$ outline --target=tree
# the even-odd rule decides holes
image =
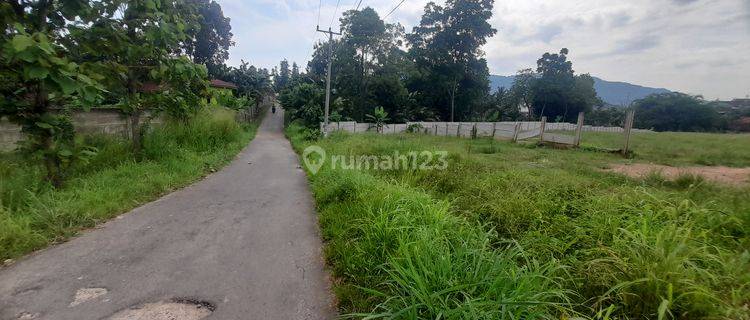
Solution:
[[[603,106],[604,105],[595,107],[590,113],[586,114],[586,123],[591,125],[598,126],[621,126],[624,124],[625,116],[625,110],[622,108]]]
[[[533,105],[534,99],[534,84],[536,80],[536,76],[531,69],[523,69],[518,71],[514,78],[512,86],[510,90],[511,100],[517,106],[524,106],[528,111],[528,116],[531,117],[534,113]]]
[[[288,86],[291,78],[291,74],[288,61],[285,59],[280,62],[279,67],[279,71],[278,76],[274,78],[274,86],[277,92],[280,92]]]
[[[671,93],[653,94],[634,102],[635,113],[636,117],[635,122],[635,126],[639,128],[644,128],[653,129],[657,131],[708,131],[723,130],[721,119],[714,105],[705,101],[701,96],[693,96],[681,93],[673,92]]]
[[[195,10],[200,14],[194,27],[186,29],[186,39],[181,43],[181,48],[195,63],[206,65],[211,76],[216,77],[218,68],[220,68],[229,57],[228,49],[233,45],[230,19],[224,16],[221,6],[216,1],[204,0],[190,0],[186,2]]]
[[[236,93],[240,96],[246,96],[254,99],[255,103],[259,104],[263,96],[273,91],[272,89],[271,76],[267,69],[257,68],[242,60],[239,68],[229,67],[219,78],[226,81],[232,82],[238,86]]]
[[[439,107],[442,116],[453,121],[456,117],[456,100],[462,102],[463,107],[458,110],[459,114],[471,114],[471,108],[487,95],[489,88],[488,71],[486,61],[480,48],[497,32],[488,22],[492,15],[493,0],[447,0],[445,6],[440,6],[432,2],[428,3],[419,25],[413,28],[413,33],[408,36],[411,54],[422,74],[410,87],[415,90],[423,91],[428,103]],[[443,99],[447,95],[449,99]]]
[[[351,98],[359,107],[358,113],[360,117],[369,105],[367,98],[368,75],[376,66],[377,61],[384,58],[384,49],[392,44],[388,37],[385,24],[374,9],[367,7],[360,11],[351,10],[344,13],[341,19],[342,47],[337,55],[340,69],[348,69],[347,72],[343,72],[339,75],[351,78],[345,83],[341,83],[342,87],[349,87],[349,92],[354,93]]]
[[[296,62],[293,62],[292,65],[291,74],[291,78],[290,80],[292,84],[295,84],[301,81],[301,76],[300,72],[299,67]]]
[[[311,128],[317,128],[322,121],[324,116],[323,109],[323,98],[325,94],[324,90],[313,84],[304,83],[283,91],[280,96],[280,102],[284,107],[286,112],[292,120],[299,120],[304,125]]]
[[[496,92],[487,96],[482,104],[475,111],[471,118],[472,120],[481,121],[501,121],[516,120],[521,117],[518,107],[519,103],[511,90],[507,90],[503,87],[499,87]]]
[[[381,106],[399,120],[412,116],[412,99],[403,81],[408,75],[412,63],[400,47],[404,34],[403,27],[397,24],[386,24],[373,9],[368,7],[360,11],[352,10],[344,12],[341,23],[342,36],[331,43],[327,42],[316,44],[315,51],[308,65],[305,80],[314,83],[322,88],[325,84],[326,69],[329,57],[329,51],[333,46],[332,81],[333,100],[340,103],[340,114],[343,118],[365,121],[366,115],[377,106]]]
[[[110,94],[109,98],[126,113],[131,116],[131,124],[133,148],[136,153],[140,154],[144,129],[141,118],[145,110],[149,109],[156,113],[164,111],[177,118],[185,119],[192,115],[202,106],[207,95],[207,71],[205,66],[195,64],[185,57],[180,57],[173,54],[187,38],[186,30],[193,28],[198,19],[195,8],[185,2],[177,0],[164,0],[156,2],[151,0],[111,0],[104,2],[96,2],[93,8],[97,18],[90,24],[83,25],[71,31],[69,38],[80,46],[75,54],[82,60],[100,61],[103,66],[101,71],[108,74],[106,85]],[[107,46],[100,45],[107,42]]]
[[[56,186],[61,186],[65,168],[76,159],[90,155],[90,150],[76,148],[74,137],[75,132],[66,111],[75,108],[87,108],[99,101],[102,87],[98,80],[103,78],[95,72],[96,64],[89,62],[78,64],[67,58],[68,47],[61,45],[61,39],[70,32],[69,27],[72,23],[87,24],[94,16],[89,1],[39,1],[11,1],[0,3],[0,28],[4,29],[0,41],[1,59],[0,79],[4,80],[0,88],[4,97],[0,102],[0,116],[7,116],[10,121],[19,125],[26,139],[23,143],[23,150],[43,161],[46,172],[46,180]],[[63,108],[54,113],[52,108]]]
[[[568,49],[562,48],[559,54],[545,53],[537,62],[537,73],[539,77],[533,80],[533,101],[531,110],[539,117],[543,116],[556,121],[574,121],[578,113],[590,111],[596,105],[602,104],[601,100],[597,95],[593,86],[594,82],[593,78],[587,74],[576,76],[572,67],[572,62],[567,60]]]

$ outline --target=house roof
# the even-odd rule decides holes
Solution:
[[[162,84],[159,84],[151,82],[147,82],[142,84],[138,91],[144,93],[154,93],[159,92],[164,90],[166,86]]]
[[[224,81],[217,79],[214,79],[210,80],[210,86],[216,88],[236,89],[238,88],[236,84],[229,82]]]

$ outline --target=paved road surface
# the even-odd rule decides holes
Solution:
[[[0,319],[39,319],[66,320],[107,319],[114,314],[135,306],[173,299],[205,300],[217,308],[207,319],[329,319],[334,317],[329,286],[325,271],[314,208],[304,174],[298,167],[298,160],[282,132],[283,111],[278,109],[276,114],[268,113],[252,143],[226,168],[193,185],[145,205],[71,241],[34,254],[0,271]],[[81,302],[73,303],[78,292]]]

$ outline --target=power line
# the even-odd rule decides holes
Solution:
[[[320,18],[321,12],[322,0],[319,0],[319,7],[317,21],[316,25],[320,26],[319,25]]]
[[[332,26],[333,22],[335,18],[339,7],[340,1],[341,0],[338,0],[337,3],[334,13],[331,19],[330,25],[329,26],[329,30]]]
[[[382,19],[385,20],[387,18],[397,9],[405,2],[405,0],[401,0],[385,17]]]
[[[355,10],[359,10],[361,3],[362,5],[363,0],[359,0],[358,4],[357,5]]]

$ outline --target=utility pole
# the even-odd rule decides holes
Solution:
[[[328,131],[329,117],[330,94],[331,78],[331,70],[333,50],[333,35],[341,35],[341,33],[332,32],[330,26],[327,31],[325,30],[321,30],[318,25],[315,29],[319,32],[325,33],[329,35],[329,54],[327,68],[326,93],[324,117],[324,122],[323,135],[327,136]]]

